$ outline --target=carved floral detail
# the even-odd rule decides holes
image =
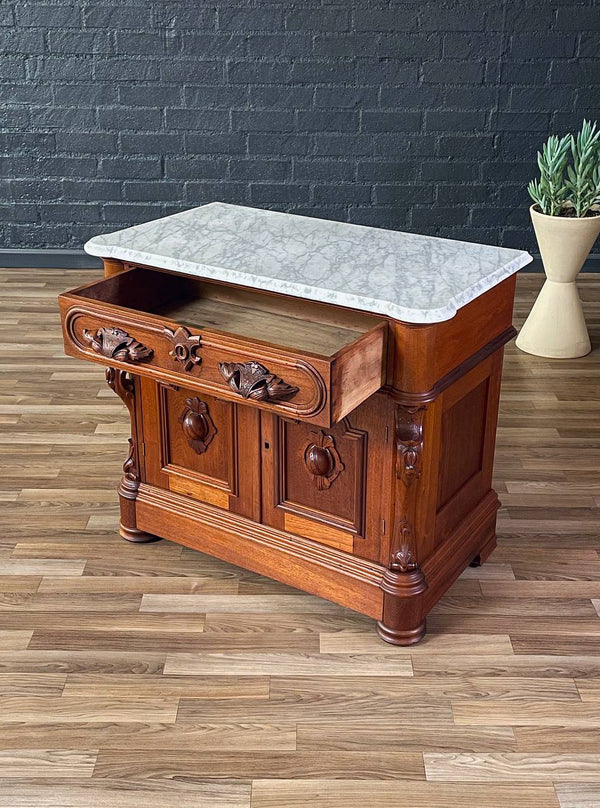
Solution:
[[[173,347],[169,353],[173,360],[182,364],[185,371],[189,371],[196,365],[202,364],[202,357],[197,353],[201,345],[201,336],[192,336],[189,330],[184,327],[179,327],[174,332],[167,328],[164,328],[165,336],[173,343]]]
[[[217,430],[209,413],[207,404],[197,397],[186,399],[186,407],[181,414],[178,419],[182,426],[183,431],[191,448],[198,454],[204,453],[216,434]]]
[[[147,360],[153,355],[153,350],[145,346],[121,329],[116,327],[102,327],[94,332],[86,329],[83,330],[83,338],[91,347],[93,351],[105,357],[124,362],[128,361],[135,362]]]
[[[395,542],[396,548],[392,553],[390,564],[390,569],[396,572],[406,573],[417,569],[418,565],[413,551],[414,541],[412,526],[408,520],[404,519],[397,524]]]
[[[311,434],[313,441],[305,448],[304,459],[305,466],[318,490],[322,491],[329,488],[345,468],[340,456],[335,446],[334,437],[320,430]]]
[[[261,364],[254,360],[247,363],[219,363],[219,371],[234,392],[244,398],[259,401],[270,401],[277,402],[288,398],[296,394],[299,388],[289,385],[280,378],[273,374]]]
[[[397,476],[408,487],[421,476],[421,466],[423,446],[423,420],[426,407],[421,406],[413,407],[397,406],[396,433],[397,452],[396,471]]]

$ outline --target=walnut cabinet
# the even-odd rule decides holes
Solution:
[[[515,334],[511,324],[515,277],[510,277],[459,310],[453,319],[428,325],[416,325],[340,307],[107,260],[104,279],[59,296],[67,354],[105,365],[107,381],[130,409],[131,436],[120,489],[122,537],[130,541],[172,540],[275,578],[374,617],[380,636],[389,643],[412,644],[424,636],[427,613],[468,564],[483,562],[494,548],[498,499],[491,485],[503,346]]]

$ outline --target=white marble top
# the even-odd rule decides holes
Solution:
[[[527,252],[331,221],[216,202],[112,233],[92,238],[84,247],[89,254],[154,266],[158,268],[382,314],[410,323],[433,323],[453,318],[457,310],[517,271],[533,259]]]

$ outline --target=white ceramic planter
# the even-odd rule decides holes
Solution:
[[[549,216],[536,211],[532,205],[530,212],[547,278],[531,311],[516,340],[516,344],[522,351],[544,357],[564,359],[584,356],[592,349],[575,280],[600,231],[600,216],[581,218],[572,218]]]

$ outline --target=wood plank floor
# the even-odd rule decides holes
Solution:
[[[600,602],[598,543],[598,344],[600,340],[600,277],[584,276],[580,286],[596,351],[586,358],[560,362],[528,356],[509,345],[505,366],[496,468],[496,487],[502,501],[497,551],[483,568],[467,570],[431,615],[426,641],[412,649],[394,648],[379,641],[368,618],[169,542],[134,546],[117,537],[117,486],[128,433],[127,411],[104,383],[102,368],[63,357],[56,302],[56,293],[95,278],[90,271],[0,270],[0,449],[3,471],[0,489],[0,805],[4,808],[341,808],[518,808],[590,808],[599,806],[600,752],[598,733]],[[519,277],[516,322],[520,324],[541,283],[541,276]]]

